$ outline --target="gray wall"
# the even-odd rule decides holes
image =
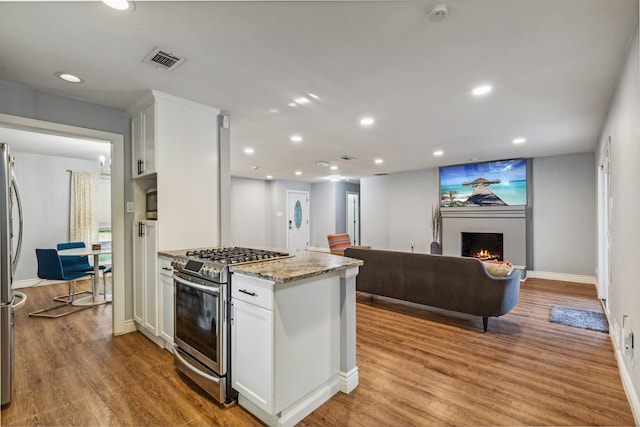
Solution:
[[[358,183],[336,182],[329,182],[315,183],[311,185],[311,239],[310,246],[315,247],[328,248],[327,235],[337,233],[343,233],[347,232],[346,225],[346,210],[347,192],[360,193],[360,186]]]
[[[547,272],[559,272],[596,277],[596,273],[597,215],[597,182],[594,153],[585,153],[554,157],[534,158],[533,166],[533,270]]]
[[[232,177],[231,182],[231,190],[230,194],[231,230],[229,244],[239,246],[268,247],[272,246],[270,219],[271,215],[271,183],[267,181]]]
[[[130,116],[126,111],[87,102],[71,98],[64,97],[9,83],[0,81],[0,113],[56,123],[120,134],[124,136],[124,143],[125,165],[131,165],[131,160]],[[132,266],[131,226],[134,218],[132,214],[125,214],[125,236],[123,236],[125,245],[125,319],[131,319],[133,314]],[[131,167],[125,167],[125,187],[124,191],[125,201],[133,201],[133,187],[131,183]]]
[[[577,154],[567,156],[533,159],[532,185],[535,190],[534,196],[533,243],[534,253],[533,270],[578,275],[594,276],[596,223],[595,219],[596,179],[593,170],[593,154]],[[438,203],[439,197],[437,168],[361,179],[362,229],[363,244],[371,245],[376,248],[406,251],[411,251],[411,242],[414,242],[414,251],[428,253],[432,238],[430,222],[432,206]]]
[[[635,189],[640,179],[640,98],[640,77],[638,28],[636,27],[614,98],[602,132],[597,154],[598,166],[608,140],[611,138],[610,185],[611,210],[610,267],[609,307],[613,325],[613,334],[622,326],[623,315],[628,315],[631,328],[635,335],[635,348],[631,354],[622,351],[622,356],[618,360],[629,374],[635,394],[636,418],[640,409],[638,399],[640,395],[640,363],[633,361],[640,356],[640,289],[638,277],[638,245],[640,241],[640,222],[637,217],[640,210],[640,199],[636,195]],[[600,236],[599,247],[606,248],[606,236]],[[613,335],[619,341],[620,335]]]
[[[311,185],[312,193],[310,199],[310,222],[311,228],[310,239],[311,237],[310,246],[328,248],[327,235],[335,233],[336,227],[336,183],[334,182],[323,182],[321,183],[315,183]]]
[[[24,230],[21,256],[14,278],[17,281],[37,278],[37,260],[35,254],[35,248],[56,248],[56,243],[68,241],[69,237],[70,179],[70,173],[66,170],[79,170],[99,173],[101,169],[100,162],[19,152],[11,150],[16,159],[14,169],[20,190],[24,219]],[[13,215],[17,219],[17,212]]]
[[[413,243],[414,252],[428,253],[432,239],[431,222],[431,209],[439,203],[439,191],[437,185],[437,169],[427,169],[380,176],[362,178],[360,183],[361,193],[361,202],[362,244],[378,248],[410,252]]]

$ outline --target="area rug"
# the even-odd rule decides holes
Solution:
[[[603,313],[585,310],[570,308],[570,307],[554,305],[552,306],[550,320],[551,322],[580,328],[604,332],[608,332],[608,323],[606,317]]]

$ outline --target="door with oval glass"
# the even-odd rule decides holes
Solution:
[[[300,191],[287,191],[287,248],[289,251],[298,250],[307,250],[309,245],[309,193]]]

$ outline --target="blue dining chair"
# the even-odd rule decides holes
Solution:
[[[67,272],[76,272],[78,271],[93,272],[93,266],[89,263],[88,256],[75,256],[61,255],[60,257],[64,271]],[[58,243],[57,248],[59,251],[67,249],[85,248],[86,246],[84,242],[67,242],[63,243]],[[101,271],[106,268],[104,266],[100,266]]]
[[[68,282],[68,296],[63,296],[55,297],[54,300],[63,302],[63,304],[59,304],[29,313],[29,316],[55,318],[61,317],[80,310],[76,308],[62,312],[57,312],[54,314],[44,314],[48,312],[73,303],[75,295],[75,286],[76,280],[82,277],[88,276],[88,273],[83,271],[67,272],[63,271],[62,263],[56,249],[36,249],[38,268],[37,274],[39,278],[49,280],[62,280]]]

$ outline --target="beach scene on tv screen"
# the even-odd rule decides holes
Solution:
[[[440,185],[441,207],[501,206],[521,206],[527,204],[527,191],[526,160],[522,159],[487,162],[444,167],[440,167]]]

